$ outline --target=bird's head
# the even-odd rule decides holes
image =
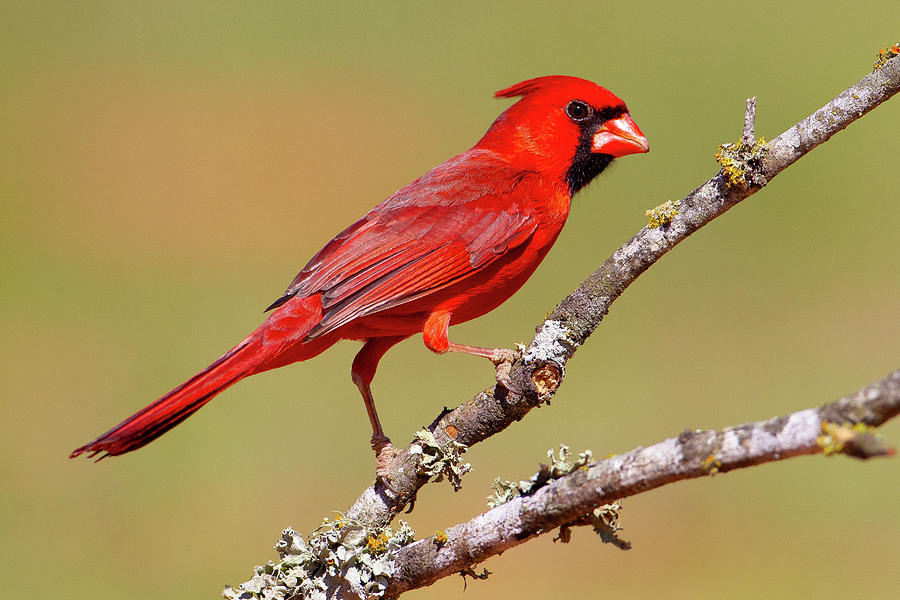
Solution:
[[[567,76],[546,76],[527,80],[495,93],[495,98],[522,98],[499,116],[477,146],[501,153],[517,166],[563,180],[572,195],[582,188],[601,172],[614,158],[630,154],[648,152],[649,146],[645,137],[630,116],[624,102],[608,90],[584,79]]]

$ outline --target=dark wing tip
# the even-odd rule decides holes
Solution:
[[[272,310],[281,306],[291,299],[296,294],[291,293],[285,295],[278,299],[265,309],[264,312],[268,312]]]

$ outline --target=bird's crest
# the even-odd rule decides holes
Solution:
[[[512,98],[520,96],[525,96],[533,92],[550,87],[559,86],[583,85],[589,83],[594,86],[591,82],[575,77],[559,75],[538,77],[526,80],[494,93],[494,98]]]

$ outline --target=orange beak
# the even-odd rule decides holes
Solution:
[[[649,151],[649,145],[646,138],[637,125],[627,113],[622,116],[605,122],[594,135],[591,149],[592,153],[601,153],[610,155],[614,157],[619,157],[636,153],[645,153]]]

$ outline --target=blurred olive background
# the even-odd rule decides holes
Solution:
[[[307,532],[351,502],[372,479],[369,426],[348,369],[358,344],[346,341],[315,360],[244,381],[174,431],[137,453],[96,463],[67,460],[68,453],[189,377],[251,331],[299,268],[334,234],[412,178],[473,144],[508,102],[490,99],[493,91],[534,75],[565,73],[596,80],[623,97],[652,145],[651,154],[624,158],[576,199],[568,227],[539,271],[519,294],[491,315],[454,329],[456,341],[505,347],[531,338],[534,325],[587,274],[645,223],[644,210],[684,195],[716,171],[716,145],[739,138],[745,97],[759,95],[758,134],[771,139],[871,70],[876,50],[898,38],[900,18],[882,2],[818,2],[813,12],[778,2],[681,4],[595,3],[314,4],[310,3],[6,3],[0,33],[2,148],[2,413],[0,527],[4,595],[74,598],[216,598],[226,583],[246,581],[254,565],[276,557],[271,545],[286,525]],[[900,277],[897,156],[900,103],[896,98],[812,153],[758,194],[676,249],[631,287],[576,358],[555,401],[467,455],[475,467],[458,495],[445,484],[423,490],[410,522],[422,537],[481,512],[493,478],[525,479],[559,442],[603,456],[654,443],[688,428],[718,428],[818,405],[862,387],[900,366]],[[554,544],[550,534],[486,562],[492,579],[469,584],[465,598],[519,597],[824,598],[893,596],[900,585],[900,474],[897,461],[809,457],[663,488],[625,501],[624,532],[635,548],[622,553],[580,529],[569,545]],[[387,355],[373,386],[383,421],[396,442],[492,382],[490,365],[468,356],[434,356],[414,337]],[[464,584],[453,576],[413,596],[457,599]],[[900,428],[895,422],[883,430],[896,444]]]

